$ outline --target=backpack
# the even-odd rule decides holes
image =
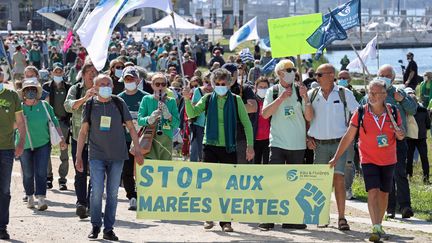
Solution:
[[[279,94],[279,89],[278,85],[274,85],[272,88],[273,94],[273,101],[277,99]],[[297,85],[293,85],[295,86],[295,91],[297,96],[297,100],[300,104],[302,101],[302,97],[300,96],[299,87]]]
[[[125,121],[123,113],[124,113],[123,109],[123,105],[121,100],[122,99],[115,95],[113,95],[111,96],[112,100],[119,111],[121,115],[122,123],[125,123]],[[91,126],[91,116],[92,112],[91,112],[94,101],[93,100],[95,99],[91,98],[90,100],[86,101],[85,106],[87,107],[86,110],[86,116],[88,119],[89,126]]]
[[[356,135],[356,140],[358,140],[359,136],[360,126],[364,128],[363,129],[365,132],[366,134],[366,131],[363,125],[364,114],[365,110],[365,106],[359,106],[357,112],[358,110],[358,119],[357,121],[358,127]],[[390,104],[392,112],[392,116],[397,123],[398,116],[397,109],[398,108],[394,105]],[[386,111],[387,112],[388,112],[387,108]],[[386,105],[388,105],[387,103]]]
[[[346,114],[350,112],[347,109],[347,105],[345,92],[345,88],[341,87],[339,87],[338,94],[340,99],[343,104],[344,108],[344,112],[345,124],[347,128],[349,125],[350,118],[349,115]],[[312,104],[318,94],[320,88],[315,88],[312,92],[310,101]]]

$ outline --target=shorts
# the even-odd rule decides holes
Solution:
[[[338,147],[339,143],[328,144],[324,144],[317,142],[316,143],[316,148],[314,152],[314,164],[328,164],[335,154]],[[334,174],[338,174],[343,176],[345,172],[345,167],[347,155],[347,152],[344,152],[340,158],[337,162],[334,168]]]
[[[391,189],[392,189],[394,169],[395,169],[395,164],[391,165],[383,166],[372,164],[362,164],[362,168],[366,191],[368,191],[371,189],[375,189],[379,188],[383,192],[390,193]]]

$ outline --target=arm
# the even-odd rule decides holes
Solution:
[[[24,134],[19,136],[19,141],[16,147],[15,153],[15,157],[18,157],[22,155],[24,147],[25,141],[26,135],[25,137],[26,132],[24,116],[22,110],[21,110],[15,113],[15,120],[19,133],[20,134]]]
[[[406,81],[406,85],[408,85],[415,76],[415,71],[410,71],[408,78]]]
[[[329,163],[331,167],[334,167],[335,166],[337,161],[339,160],[342,155],[351,144],[352,146],[352,143],[356,135],[358,128],[351,124],[347,131],[340,142],[336,152],[334,156],[330,161]]]
[[[173,99],[169,99],[167,106],[168,105],[169,112],[170,112],[172,116],[171,117],[171,129],[173,130],[179,127],[180,123],[180,117],[176,103],[177,102]]]
[[[143,157],[140,150],[139,139],[137,132],[134,125],[133,124],[132,120],[128,120],[127,122],[126,120],[126,126],[128,130],[134,144],[135,152],[135,156],[134,154],[135,160],[139,165],[142,165],[144,161],[143,162]]]
[[[248,113],[253,113],[257,112],[258,106],[257,101],[254,99],[248,99],[246,105],[245,103],[245,107]]]
[[[76,162],[76,167],[77,171],[82,172],[84,171],[83,164],[82,153],[85,143],[86,138],[88,134],[89,127],[89,123],[87,122],[83,122],[79,134],[77,143]]]
[[[185,100],[185,107],[187,115],[189,118],[193,118],[199,116],[201,113],[205,111],[205,104],[210,97],[211,94],[204,95],[198,102],[195,106],[193,105],[192,104],[189,97],[189,94],[183,96]]]
[[[253,160],[255,154],[254,153],[254,141],[253,130],[252,125],[247,112],[244,104],[243,103],[241,98],[237,96],[234,97],[237,99],[237,106],[239,118],[243,126],[245,134],[246,134],[247,147],[246,152],[246,160],[249,161]]]
[[[149,116],[150,116],[150,113],[149,113],[146,100],[147,100],[146,97],[144,97],[141,102],[138,113],[138,117],[137,121],[139,126],[145,126],[149,125],[147,121]]]
[[[405,94],[404,97],[405,95],[404,100],[403,98],[401,102],[400,100],[400,104],[405,110],[408,115],[414,115],[416,112],[417,108],[417,104],[414,99],[409,96]]]

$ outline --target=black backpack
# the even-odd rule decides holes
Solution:
[[[357,141],[359,137],[359,133],[360,127],[363,127],[363,129],[365,132],[366,134],[366,131],[363,125],[363,122],[365,110],[365,106],[359,106],[357,111],[358,113],[358,121],[357,119],[358,129],[356,135],[356,139]],[[392,116],[397,123],[398,116],[397,107],[394,105],[390,104],[391,108],[391,110]],[[386,107],[386,112],[388,112],[387,108]]]
[[[344,110],[345,124],[347,128],[349,125],[350,118],[348,114],[347,116],[347,105],[345,92],[345,88],[341,87],[339,87],[338,92],[339,97],[341,101],[342,102],[344,107]],[[315,99],[319,92],[320,88],[315,88],[312,92],[310,102],[312,103]]]
[[[111,96],[111,97],[115,105],[119,111],[121,115],[122,123],[125,123],[125,121],[123,113],[124,113],[122,101],[118,96],[114,95]],[[95,99],[91,98],[90,100],[86,101],[85,105],[86,109],[86,116],[88,119],[89,126],[91,126],[91,121],[92,107],[94,102],[93,100]]]
[[[273,101],[277,99],[278,98],[279,90],[278,85],[274,85],[272,88],[273,94]],[[302,97],[300,96],[299,87],[297,85],[293,85],[295,86],[295,91],[297,96],[297,100],[300,104],[302,101]]]

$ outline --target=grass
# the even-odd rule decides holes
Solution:
[[[419,163],[414,164],[413,173],[413,177],[410,181],[411,202],[416,218],[418,218],[432,222],[432,185],[424,185],[423,182],[421,164],[419,160]],[[356,177],[352,187],[354,196],[361,201],[367,202],[367,193],[365,190],[364,182],[362,177]],[[432,145],[432,139],[428,137],[428,145]],[[432,151],[428,150],[428,158],[431,158]]]

